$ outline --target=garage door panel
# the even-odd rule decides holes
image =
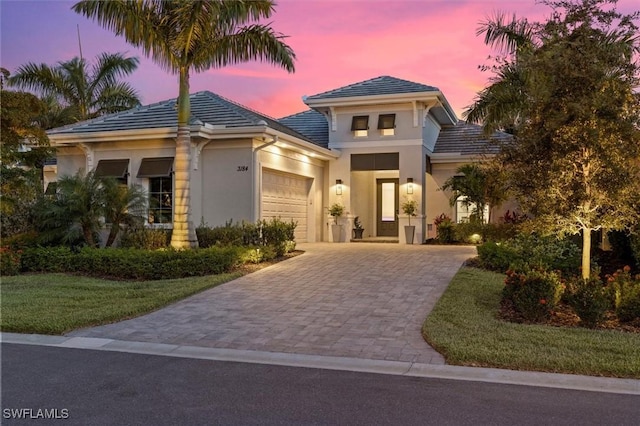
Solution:
[[[295,231],[296,242],[307,242],[307,232],[308,196],[310,184],[310,179],[305,177],[296,175],[283,173],[264,169],[262,177],[262,218],[266,219],[278,217],[285,221],[292,220],[297,223]]]

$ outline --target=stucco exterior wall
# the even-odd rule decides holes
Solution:
[[[252,156],[250,141],[244,141],[233,146],[217,141],[209,144],[202,150],[199,172],[192,177],[195,182],[196,178],[200,183],[197,194],[194,190],[193,218],[197,225],[203,222],[212,227],[223,225],[230,220],[236,222],[247,221],[252,222],[252,176],[251,172]]]
[[[340,108],[335,108],[336,126],[336,131],[329,130],[329,146],[333,148],[342,148],[346,142],[348,144],[353,143],[369,146],[373,144],[390,143],[397,141],[416,140],[421,139],[421,135],[422,127],[420,122],[415,128],[413,125],[413,110],[410,104],[391,104],[387,105]],[[395,134],[392,136],[382,136],[380,130],[378,130],[378,119],[381,114],[395,114]],[[351,129],[353,116],[369,115],[369,128],[367,136],[360,136],[356,137]]]

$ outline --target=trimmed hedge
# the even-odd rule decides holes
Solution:
[[[134,249],[100,249],[84,248],[78,251],[74,251],[67,247],[58,247],[25,249],[21,259],[21,272],[51,272],[80,273],[85,275],[123,279],[144,280],[170,279],[217,274],[227,272],[240,263],[242,257],[247,249],[236,247],[214,247],[205,249],[185,250],[180,251],[171,249],[154,251]]]

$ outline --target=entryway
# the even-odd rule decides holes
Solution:
[[[376,194],[377,212],[376,233],[378,237],[398,237],[398,220],[399,198],[398,190],[399,184],[399,179],[376,179]]]

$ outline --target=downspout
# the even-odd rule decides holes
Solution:
[[[260,212],[259,175],[259,165],[257,152],[261,150],[278,142],[279,138],[278,136],[274,136],[270,142],[266,142],[266,138],[262,138],[265,143],[253,149],[252,154],[252,174],[253,172],[252,181],[252,199],[253,223],[257,222],[260,218]]]

